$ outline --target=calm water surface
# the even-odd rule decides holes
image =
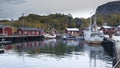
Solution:
[[[3,48],[5,52],[0,54],[0,68],[112,68],[112,58],[106,53],[101,45],[96,45],[98,46],[93,45],[89,45],[87,44],[83,41],[77,40],[78,41],[70,40],[64,40],[48,39],[50,40],[38,41],[29,42],[17,43],[7,45],[3,45]]]

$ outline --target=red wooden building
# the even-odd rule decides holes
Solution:
[[[17,29],[17,34],[20,35],[35,36],[37,36],[41,35],[41,33],[43,29],[34,28],[28,27],[21,27]]]
[[[99,30],[102,30],[104,34],[109,34],[109,33],[113,34],[114,32],[114,28],[110,26],[103,26],[99,28],[101,29]]]
[[[114,31],[115,33],[113,34],[118,35],[120,35],[120,25],[117,27],[116,28]]]
[[[12,35],[12,27],[7,25],[0,25],[0,35]]]
[[[65,33],[71,36],[79,36],[80,35],[79,30],[78,28],[66,28]]]

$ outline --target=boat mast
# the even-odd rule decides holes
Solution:
[[[92,32],[92,15],[90,18],[90,29]],[[92,12],[89,13],[92,14]]]
[[[94,25],[96,25],[96,13],[95,16]]]
[[[94,17],[95,18],[94,21],[94,27],[95,31],[97,31],[97,27],[96,20],[96,13]]]

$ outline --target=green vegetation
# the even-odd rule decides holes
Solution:
[[[66,15],[58,13],[54,14],[51,14],[47,16],[42,16],[34,14],[30,14],[27,16],[23,16],[18,19],[18,20],[11,21],[7,20],[1,20],[0,22],[8,25],[14,26],[15,30],[14,31],[19,27],[25,26],[30,27],[43,28],[49,31],[50,29],[54,28],[58,30],[59,32],[63,31],[66,27],[75,27],[80,28],[87,27],[89,24],[89,17],[88,19],[80,18],[73,18],[71,14]],[[97,22],[98,26],[100,26],[104,24],[105,23],[106,23],[111,26],[115,26],[120,24],[120,13],[112,13],[114,14],[102,15],[97,15]],[[93,18],[94,20],[94,17]]]
[[[116,26],[120,25],[120,13],[114,13],[110,14],[102,15],[97,15],[97,22],[99,26],[104,25],[102,24],[106,23],[111,26]]]

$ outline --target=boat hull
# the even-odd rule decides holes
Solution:
[[[46,34],[48,35],[44,35],[44,38],[49,39],[55,39],[56,37],[56,35],[50,35]]]
[[[101,44],[103,42],[104,38],[103,33],[97,32],[85,31],[84,34],[84,38],[87,43],[96,44]]]
[[[102,44],[102,41],[86,41],[86,43],[90,44],[94,45],[92,44],[98,45]]]

